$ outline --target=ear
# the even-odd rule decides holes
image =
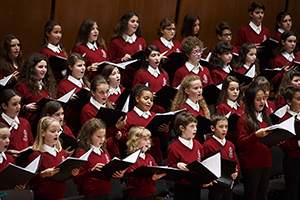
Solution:
[[[179,125],[179,128],[182,132],[186,130],[185,129],[183,125]]]
[[[218,58],[221,58],[221,54],[217,54]]]
[[[251,20],[253,16],[253,12],[249,12],[249,16],[251,17]]]
[[[50,33],[46,31],[46,36],[49,37],[50,35]]]
[[[46,116],[49,116],[50,118],[50,116],[47,112]]]
[[[211,125],[210,128],[212,131],[213,132],[215,132],[215,127]]]
[[[41,136],[44,137],[45,137],[45,131],[43,130],[41,130]]]
[[[281,43],[284,47],[284,40],[281,40]]]
[[[163,35],[163,29],[160,29],[160,31]]]
[[[220,41],[221,41],[222,37],[222,36],[218,34],[217,36]]]
[[[138,104],[138,100],[140,98],[137,96],[136,95],[135,100]]]
[[[277,24],[281,29],[281,25],[280,22],[277,22]]]
[[[149,59],[148,58],[145,59],[148,63]]]
[[[292,103],[288,98],[286,101],[289,106],[291,106],[291,102]]]
[[[1,106],[5,111],[7,109],[7,105],[4,103],[2,103]]]
[[[189,89],[187,88],[184,90],[187,95],[191,94],[189,93]]]
[[[92,90],[90,90],[90,91],[93,97],[94,95],[95,97],[95,92]]]
[[[72,68],[74,68],[70,65],[68,65],[68,67],[72,72]]]

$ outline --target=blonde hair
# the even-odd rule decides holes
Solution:
[[[43,147],[44,143],[44,139],[42,135],[42,131],[46,132],[48,128],[53,122],[58,122],[56,123],[60,124],[59,121],[54,118],[48,116],[44,116],[46,117],[43,117],[39,120],[37,129],[37,133],[34,145],[33,144],[32,150],[36,151],[45,152],[44,148]],[[61,142],[58,140],[55,146],[59,152],[60,151],[62,150]]]
[[[79,142],[77,144],[77,151],[82,149],[86,151],[87,151],[91,148],[92,142],[91,136],[92,136],[94,132],[100,129],[102,129],[106,130],[106,127],[104,122],[100,119],[96,118],[93,118],[84,123],[84,124],[79,132],[79,134],[77,138],[79,139]],[[105,151],[107,140],[105,136],[105,141],[101,147],[103,151]]]
[[[139,140],[143,138],[148,136],[151,137],[151,132],[147,129],[143,127],[139,126],[133,126],[129,131],[128,141],[126,143],[128,150],[127,148],[127,153],[130,154],[131,154],[140,148],[138,142],[139,144]],[[148,149],[150,149],[151,145],[150,145]],[[151,139],[150,142],[151,143],[152,143]]]
[[[200,80],[202,86],[202,83],[199,77],[200,76],[194,75],[187,75],[189,76],[185,76],[182,81],[179,89],[175,97],[171,107],[171,111],[177,111],[186,101],[188,97],[188,95],[185,91],[185,89],[190,88],[190,83],[197,80]],[[205,100],[203,96],[201,96],[201,98],[199,101],[199,105],[200,107],[203,111],[205,117],[209,119],[210,117],[210,113],[207,105]]]

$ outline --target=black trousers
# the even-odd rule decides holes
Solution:
[[[283,162],[284,173],[285,183],[285,200],[296,200],[300,198],[297,198],[299,191],[298,193],[300,186],[300,158],[296,158],[285,156]]]
[[[232,200],[232,190],[229,188],[223,187],[225,186],[220,186],[216,184],[213,185],[213,186],[209,188],[209,197],[208,195],[209,200]]]
[[[271,170],[270,166],[265,168],[245,169],[240,170],[242,171],[244,190],[243,199],[246,200],[267,200],[267,193],[269,182]]]
[[[88,196],[84,197],[84,200],[110,200],[110,198],[108,194],[102,194],[104,195],[92,196]]]
[[[175,183],[174,192],[174,200],[200,200],[201,196],[201,188],[196,187],[192,185],[186,185],[178,183]]]
[[[128,195],[127,200],[153,200],[154,199],[153,196],[145,197],[140,197],[132,195],[128,193]]]

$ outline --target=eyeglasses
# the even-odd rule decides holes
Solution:
[[[190,52],[195,55],[198,54],[202,54],[203,50],[198,50],[200,51],[196,51]]]
[[[221,35],[225,37],[232,36],[232,33],[228,33],[230,34],[223,34]]]
[[[174,32],[178,30],[175,28],[165,28],[165,30],[170,31],[168,32],[174,31]]]

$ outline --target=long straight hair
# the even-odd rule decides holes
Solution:
[[[148,45],[145,50],[143,57],[141,66],[139,71],[146,71],[148,69],[149,63],[146,59],[149,59],[149,57],[152,52],[152,51],[156,51],[160,53],[160,49],[154,45]],[[165,76],[165,71],[162,67],[160,63],[158,67],[158,68],[160,72],[164,74]]]

